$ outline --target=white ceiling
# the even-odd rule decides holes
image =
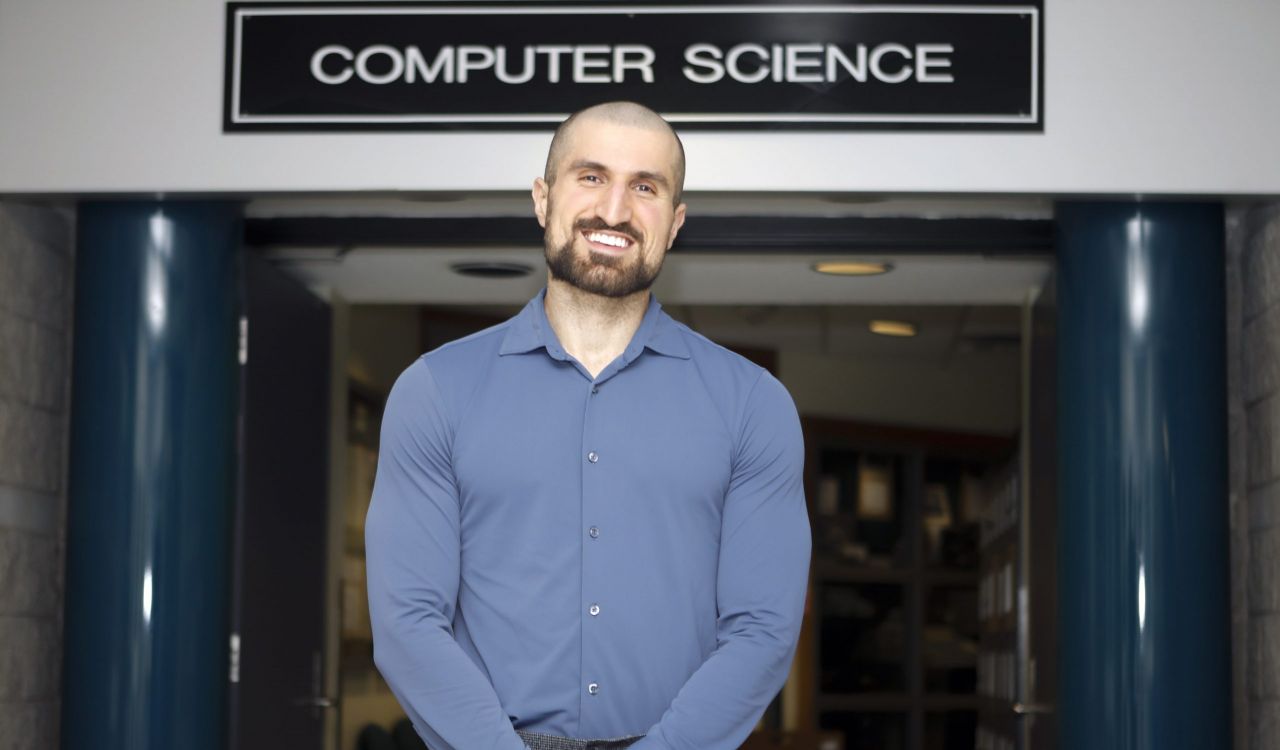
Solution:
[[[666,305],[1018,305],[1047,278],[1053,263],[1045,257],[925,256],[839,256],[811,253],[799,246],[786,254],[722,254],[674,253],[669,256],[655,291]],[[268,255],[320,290],[336,292],[353,303],[454,304],[522,304],[544,284],[545,272],[539,247],[421,248],[359,246],[355,247],[265,248]],[[881,196],[861,194],[760,194],[692,193],[686,196],[690,212],[702,215],[776,216],[1051,219],[1053,205],[1044,199],[1020,197]],[[383,196],[281,197],[253,200],[246,208],[248,218],[317,217],[440,217],[527,216],[532,212],[528,195],[517,193],[427,193]],[[896,270],[879,277],[849,278],[821,276],[810,268],[817,259],[888,261]],[[534,270],[529,277],[513,279],[478,279],[459,276],[450,267],[462,261],[495,261],[523,263]]]
[[[715,254],[671,253],[654,289],[660,300],[666,305],[1020,305],[1031,291],[1041,285],[1052,268],[1049,259],[969,256],[859,256],[847,258],[890,262],[895,270],[875,277],[836,277],[819,274],[810,269],[815,261],[841,259],[829,254],[807,254],[801,249],[789,254]],[[344,252],[336,248],[286,248],[267,251],[267,256],[317,289],[335,292],[352,303],[438,304],[519,304],[530,299],[545,282],[545,268],[539,248],[401,248],[357,247]],[[451,270],[456,263],[476,261],[519,263],[533,269],[527,277],[509,279],[467,278]]]

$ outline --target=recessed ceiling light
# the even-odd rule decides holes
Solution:
[[[848,276],[866,276],[881,275],[894,269],[890,263],[879,262],[823,261],[815,263],[812,267],[814,271],[822,274]]]
[[[523,263],[487,261],[476,261],[456,263],[451,266],[451,270],[458,274],[477,278],[494,279],[503,279],[527,276],[533,271],[532,267]]]
[[[902,321],[882,320],[874,320],[869,323],[869,331],[880,335],[898,337],[914,337],[917,333],[917,329],[915,325],[911,323]]]

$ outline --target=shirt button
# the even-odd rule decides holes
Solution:
[[[600,606],[597,604],[592,604],[589,608],[589,612],[591,616],[598,616],[601,610]]]
[[[592,385],[590,393],[595,394],[598,392],[598,386],[596,385]]]
[[[589,462],[594,463],[598,461],[599,455],[594,451],[590,451],[587,456]]]
[[[598,527],[593,526],[589,528],[589,536],[594,539],[598,538],[600,534]]]
[[[591,683],[587,686],[587,690],[589,694],[594,695],[598,694],[600,687],[597,683]]]

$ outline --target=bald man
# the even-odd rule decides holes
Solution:
[[[544,230],[547,286],[513,319],[423,355],[400,376],[387,402],[375,488],[366,526],[368,583],[377,666],[431,750],[730,749],[740,745],[785,681],[800,629],[811,542],[802,485],[803,443],[795,408],[785,389],[768,372],[695,333],[665,314],[649,291],[684,220],[684,153],[678,135],[659,115],[635,103],[612,102],[584,110],[568,118],[554,134],[544,175],[533,184],[534,211]]]

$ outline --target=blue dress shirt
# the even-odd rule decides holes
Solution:
[[[729,750],[739,746],[786,679],[799,633],[807,584],[810,536],[802,483],[803,445],[795,406],[783,386],[766,371],[673,321],[653,298],[628,348],[594,378],[561,347],[546,318],[543,291],[513,319],[423,355],[397,380],[386,405],[375,487],[366,525],[367,574],[377,666],[431,750],[522,750],[516,729],[589,740],[646,734],[634,749]]]

